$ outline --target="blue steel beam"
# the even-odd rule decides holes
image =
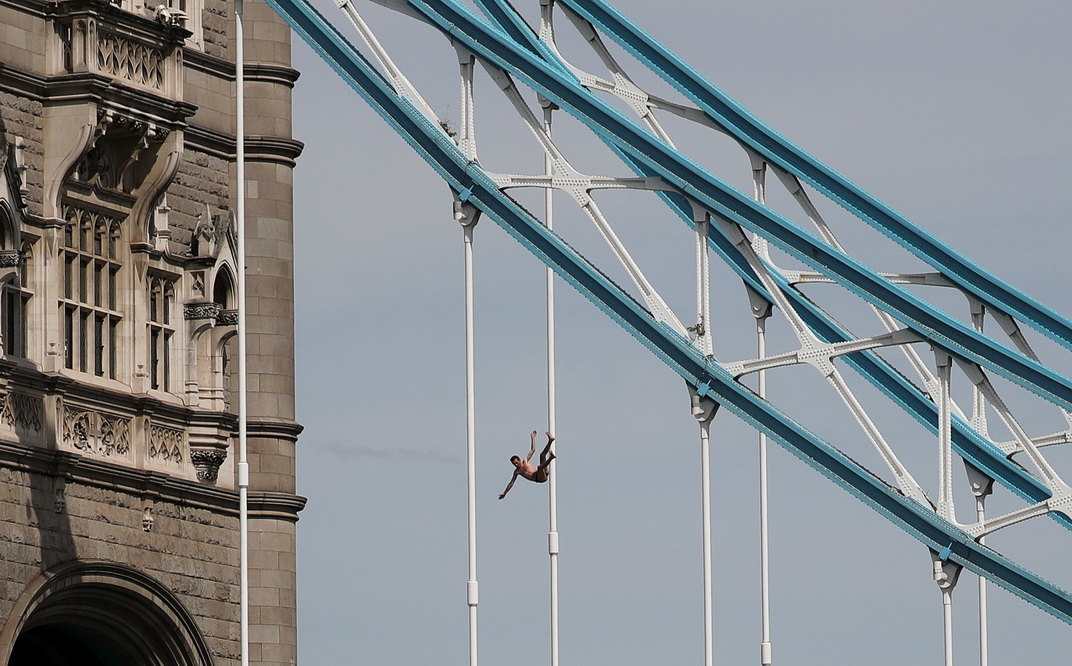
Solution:
[[[394,94],[389,84],[320,14],[303,0],[268,0],[290,26],[432,166],[462,200],[472,203],[659,357],[692,386],[732,411],[942,556],[992,580],[1066,622],[1072,623],[1072,598],[1068,593],[977,542],[957,527],[941,519],[930,509],[910,500],[818,436],[804,428],[706,358],[686,340],[653,319],[645,309],[570,246],[497,188],[493,181],[411,105]]]
[[[836,248],[747,197],[641,129],[615,109],[589,93],[573,79],[559,76],[558,69],[511,41],[467,9],[448,0],[409,0],[408,4],[433,25],[489,63],[510,72],[591,128],[596,133],[684,194],[720,216],[768,239],[773,244],[866,300],[903,319],[918,335],[957,356],[975,362],[1064,408],[1072,410],[1072,386],[1067,379],[1037,361],[997,343],[937,309]]]
[[[700,107],[712,119],[740,142],[755,151],[770,163],[790,172],[817,189],[870,225],[940,271],[952,281],[994,309],[1015,316],[1067,348],[1072,349],[1072,322],[1034,299],[985,271],[868,193],[774,131],[604,0],[556,0],[596,26],[647,65],[654,72]]]

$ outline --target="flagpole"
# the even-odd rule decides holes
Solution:
[[[240,553],[240,626],[241,666],[249,666],[249,583],[248,560],[248,498],[249,476],[247,457],[247,389],[246,308],[245,208],[244,39],[243,18],[244,0],[235,0],[236,24],[235,32],[236,74],[236,190],[237,282],[238,318],[237,329],[238,343],[238,407],[239,429],[238,466]]]

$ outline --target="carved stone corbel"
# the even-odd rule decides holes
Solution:
[[[227,450],[214,447],[212,448],[191,448],[190,454],[190,458],[195,468],[198,480],[208,484],[215,484],[218,478],[219,470],[227,456]]]
[[[154,501],[149,498],[142,499],[142,529],[146,532],[151,532],[153,528],[155,520],[153,515]]]
[[[64,513],[66,506],[65,492],[66,484],[66,477],[61,474],[54,477],[53,483],[54,509],[57,515]]]

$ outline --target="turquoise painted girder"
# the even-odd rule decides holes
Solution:
[[[1008,457],[995,445],[958,417],[954,417],[952,423],[952,443],[958,454],[1004,486],[1031,503],[1044,501],[1052,497],[1049,488]],[[843,356],[844,361],[932,433],[937,433],[938,407],[925,393],[879,355],[869,350]],[[777,272],[770,272],[771,276],[813,333],[822,341],[828,343],[849,342],[853,336]],[[764,287],[744,258],[727,238],[713,229],[709,239],[712,248],[749,286],[771,301]],[[691,207],[678,196],[660,193],[671,209],[689,225],[693,225]],[[640,176],[653,176],[639,164],[618,151],[619,156]],[[1050,513],[1051,518],[1072,529],[1072,518],[1062,513]]]
[[[537,89],[587,123],[645,175],[660,175],[670,182],[681,182],[680,171],[693,178],[680,186],[683,192],[716,212],[764,236],[865,299],[901,316],[924,338],[962,358],[968,358],[1067,408],[1069,381],[1035,361],[997,343],[934,308],[859,263],[734,190],[651,137],[596,98],[585,100],[582,94],[573,94],[579,87],[572,76]],[[963,423],[955,422],[955,443],[959,451],[1022,495],[1036,502],[1050,497],[1049,490],[990,444],[974,434]],[[497,53],[507,56],[493,61],[536,86],[553,68],[543,71],[536,62],[533,74],[509,65],[512,54],[517,62],[534,62],[530,52],[519,49],[512,52],[509,44],[496,44],[498,34],[491,30],[466,43],[467,47],[483,55],[498,45]],[[468,11],[443,2],[414,2],[409,3],[460,42],[465,34],[461,27],[468,18]],[[903,404],[905,395],[903,378],[890,370],[878,387]],[[925,408],[919,399],[909,400],[910,414],[927,424],[928,412],[937,414],[933,404]],[[645,155],[627,140],[622,139],[623,134],[653,152]],[[419,9],[432,4],[446,16]],[[726,244],[717,242],[718,231],[711,230],[715,246]],[[679,168],[679,172],[667,172],[666,163]],[[476,22],[470,24],[479,33],[484,24]],[[1055,514],[1058,520],[1068,525],[1069,518]],[[1041,376],[1049,391],[1034,380]],[[556,100],[555,91],[563,93]],[[703,197],[709,191],[714,197]]]
[[[961,358],[975,362],[1066,409],[1072,409],[1072,382],[1037,361],[997,343],[937,309],[841,251],[746,196],[699,167],[688,158],[637,127],[633,121],[580,86],[575,77],[567,76],[471,13],[468,9],[447,0],[409,0],[408,4],[439,29],[489,63],[506,70],[574,116],[607,141],[690,198],[724,219],[740,224],[869,302],[900,318],[921,337]]]
[[[488,176],[411,105],[397,96],[383,76],[304,0],[268,0],[277,11],[447,182],[460,198],[476,206],[658,356],[703,395],[710,396],[780,444],[947,559],[995,581],[1034,604],[1068,622],[1072,622],[1072,600],[1068,593],[975,541],[963,531],[938,517],[931,509],[910,500],[837,449],[778,410],[700,354],[689,342],[653,319],[647,311],[570,246],[502,192]],[[447,31],[457,38],[461,26],[455,25]]]
[[[952,281],[992,308],[1016,317],[1067,348],[1072,349],[1072,323],[1068,319],[984,270],[770,128],[608,3],[601,0],[556,0],[597,26],[617,43],[634,55],[668,83],[695,103],[712,119],[740,142],[756,152],[769,162],[797,176],[841,205],[865,222],[931,265]]]

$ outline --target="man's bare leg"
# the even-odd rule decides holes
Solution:
[[[548,441],[540,456],[540,464],[538,469],[542,470],[546,468],[552,460],[556,458],[555,454],[550,451],[552,445],[555,440],[554,436],[549,432],[547,432]],[[535,431],[533,434],[533,443],[535,440]]]

